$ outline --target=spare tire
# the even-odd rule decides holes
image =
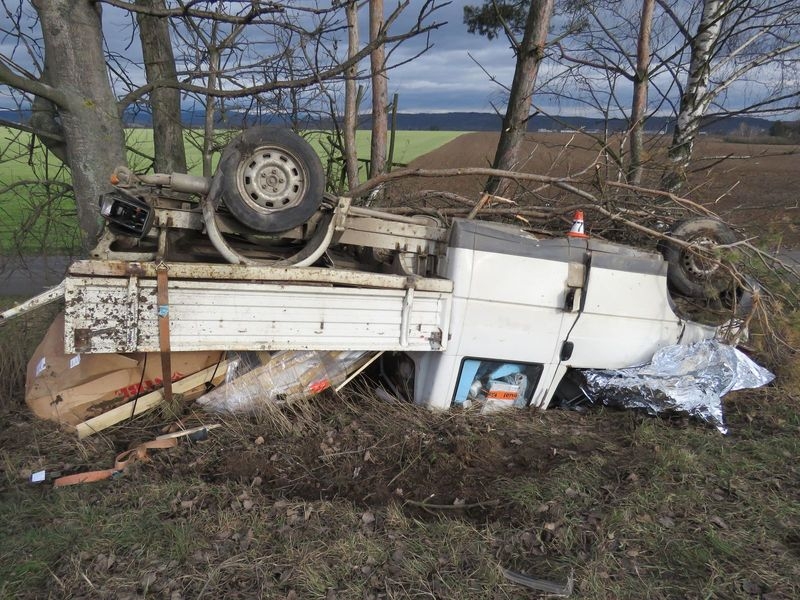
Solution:
[[[317,154],[308,142],[288,129],[268,126],[261,126],[246,130],[231,141],[223,151],[219,167],[222,179],[222,197],[225,205],[237,220],[251,228],[264,233],[279,233],[305,223],[318,209],[323,199],[325,180],[322,164]]]
[[[717,297],[734,285],[733,279],[724,267],[717,261],[671,241],[667,240],[660,244],[661,251],[668,264],[668,283],[673,290],[685,296],[697,298]],[[716,246],[734,243],[737,239],[736,235],[727,225],[716,219],[704,217],[682,220],[670,232],[671,237],[687,242],[704,249],[709,250]]]

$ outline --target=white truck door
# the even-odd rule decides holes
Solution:
[[[676,314],[668,291],[666,278],[667,264],[660,255],[597,241],[590,241],[586,285],[584,296],[578,317],[570,331],[565,335],[568,345],[562,358],[556,368],[548,397],[544,398],[541,406],[547,406],[559,381],[568,368],[616,369],[647,363],[656,351],[664,346],[680,343],[690,343],[715,336],[714,328],[683,320]]]
[[[566,238],[540,240],[517,227],[492,223],[457,220],[453,225],[442,275],[453,281],[453,305],[451,317],[451,338],[444,353],[413,354],[416,367],[415,400],[432,407],[447,408],[453,403],[460,403],[472,383],[471,374],[477,378],[485,372],[505,373],[503,381],[515,374],[524,375],[526,380],[526,404],[539,405],[548,395],[549,383],[558,364],[562,343],[576,320],[581,299],[582,265],[586,255],[586,241]],[[493,379],[497,395],[501,395],[500,381]]]

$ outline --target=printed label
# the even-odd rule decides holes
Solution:
[[[487,394],[487,398],[491,399],[502,400],[516,400],[518,395],[516,392],[498,391],[491,391]]]
[[[519,385],[507,384],[499,382],[491,382],[488,390],[486,394],[487,399],[496,400],[515,401],[519,395]]]
[[[35,370],[35,376],[38,376],[45,370],[46,366],[46,357],[42,357],[38,363],[37,364]]]
[[[117,398],[121,398],[127,400],[135,397],[141,394],[150,392],[163,386],[163,380],[161,377],[157,377],[153,380],[144,380],[140,383],[134,384],[119,389],[115,391],[114,396]],[[185,377],[184,373],[178,372],[173,372],[171,379],[173,383]]]

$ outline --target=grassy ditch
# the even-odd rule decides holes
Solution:
[[[151,453],[152,460],[134,465],[123,478],[60,490],[25,482],[32,471],[108,468],[116,452],[157,434],[169,418],[157,412],[83,442],[29,416],[18,404],[5,402],[0,438],[0,520],[5,539],[0,552],[0,598],[79,597],[252,598],[532,598],[537,594],[503,578],[501,568],[563,583],[574,573],[576,598],[800,598],[800,417],[797,410],[798,390],[779,386],[731,394],[725,401],[731,435],[682,419],[653,419],[633,413],[602,410],[589,414],[523,411],[486,417],[467,412],[432,413],[414,406],[383,404],[358,386],[341,396],[325,395],[287,409],[273,409],[253,419],[223,419],[207,440]],[[184,424],[213,418],[186,413]]]

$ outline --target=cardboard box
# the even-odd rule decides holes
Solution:
[[[139,393],[146,393],[163,386],[160,353],[116,354],[64,354],[64,317],[62,313],[54,321],[28,363],[25,400],[28,406],[38,417],[69,425],[75,425],[132,399]],[[220,361],[221,352],[173,352],[171,356],[172,380],[177,381]]]

